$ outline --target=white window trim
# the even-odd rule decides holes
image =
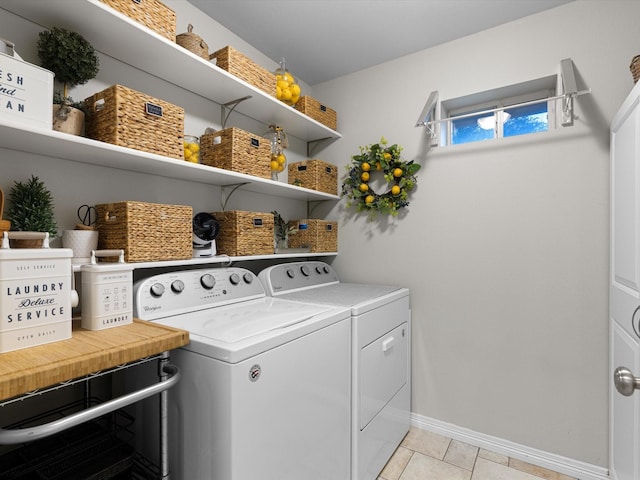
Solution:
[[[504,100],[511,97],[516,97],[540,90],[562,91],[562,94],[551,97],[547,97],[549,117],[549,130],[558,128],[559,124],[563,126],[572,126],[574,118],[574,99],[581,95],[591,93],[591,88],[578,91],[573,61],[568,58],[560,61],[560,74],[554,75],[493,90],[445,101],[445,110],[449,113],[460,108],[482,105],[484,103],[495,104],[500,97]],[[431,138],[430,146],[439,146],[446,137],[442,139],[441,124],[451,121],[450,117],[443,118],[443,110],[438,91],[432,91],[428,98],[415,125],[417,127],[424,127]],[[504,110],[504,106],[490,110],[497,112]],[[535,89],[534,85],[541,85],[541,81],[544,88]],[[525,106],[517,103],[507,107]],[[486,112],[484,111],[477,111],[469,116]],[[524,88],[524,93],[518,90]]]

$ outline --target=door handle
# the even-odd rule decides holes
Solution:
[[[634,376],[628,368],[624,367],[618,367],[614,372],[614,384],[618,392],[623,395],[627,396],[631,396],[636,389],[640,389],[640,378]]]

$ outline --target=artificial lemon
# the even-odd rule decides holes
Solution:
[[[397,178],[402,176],[403,174],[403,170],[400,168],[395,168],[393,171],[393,176]]]
[[[365,182],[369,181],[370,177],[370,174],[367,172],[363,172],[361,175],[361,179],[364,183]]]
[[[359,190],[362,192],[364,192],[368,191],[369,187],[366,183],[361,183],[359,187]]]
[[[192,136],[185,136],[185,139],[183,143],[184,160],[194,163],[199,163],[199,149],[200,151],[199,141],[198,137]]]
[[[275,71],[276,85],[276,98],[286,104],[292,106],[296,104],[299,99],[301,94],[301,90],[294,77],[286,69],[284,59],[281,60],[280,67]]]
[[[387,152],[386,151],[383,155],[384,159],[387,160],[391,159],[391,154]]]
[[[399,194],[401,190],[399,186],[397,185],[393,185],[391,189],[392,196],[393,195],[397,195]]]
[[[270,165],[271,170],[274,171],[278,171],[279,165],[279,163],[275,160],[271,160]]]
[[[278,80],[276,86],[277,87],[278,87],[282,90],[287,89],[289,88],[289,84],[287,81],[283,80]]]
[[[374,196],[372,195],[367,195],[365,198],[365,202],[366,204],[370,204],[373,203],[374,200]]]
[[[286,157],[283,153],[276,155],[276,161],[277,161],[279,165],[284,165],[286,162]]]
[[[365,162],[363,162],[361,166],[362,171],[366,172],[370,171],[371,167],[371,165],[369,163]]]

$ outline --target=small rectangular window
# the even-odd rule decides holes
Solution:
[[[557,77],[551,76],[532,81],[444,101],[441,104],[441,131],[442,145],[456,145],[493,139],[547,131],[556,123],[549,115],[555,111],[553,102],[549,100],[555,93]]]

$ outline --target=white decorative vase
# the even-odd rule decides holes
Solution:
[[[91,251],[97,249],[98,243],[98,236],[99,232],[94,230],[64,230],[62,233],[62,244],[63,248],[69,248],[73,250],[73,254],[72,263],[79,264],[90,263]]]
[[[83,130],[85,117],[84,112],[74,107],[64,106],[57,104],[53,104],[53,129],[65,133],[81,136]]]

